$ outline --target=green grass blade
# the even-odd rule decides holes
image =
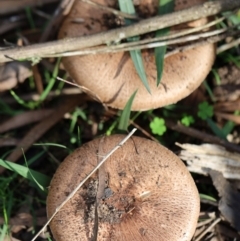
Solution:
[[[35,146],[48,146],[46,147],[51,146],[52,146],[60,148],[66,149],[68,148],[64,145],[63,145],[56,143],[36,143],[32,145]]]
[[[141,79],[142,82],[149,93],[151,94],[151,92],[147,79],[146,74],[144,68],[143,62],[141,54],[141,51],[139,50],[132,50],[134,51],[130,51],[130,55],[132,59],[136,70]]]
[[[166,52],[167,46],[163,46],[159,47],[156,47],[154,51],[155,53],[155,60],[157,71],[157,86],[159,85],[161,80],[162,76],[164,61],[164,56]],[[161,15],[172,12],[174,8],[174,0],[161,0],[159,4],[158,14]],[[158,37],[163,36],[168,34],[170,29],[169,28],[165,28],[165,29],[158,30],[156,33],[156,37]]]
[[[213,102],[217,101],[216,100],[216,99],[211,88],[207,82],[206,79],[203,83],[203,84],[206,89],[206,90],[212,101]]]
[[[233,130],[235,126],[235,123],[232,121],[227,121],[225,125],[223,126],[222,131],[224,134],[226,138],[227,136],[227,135],[231,133]]]
[[[26,7],[25,10],[28,21],[30,25],[31,29],[35,29],[35,25],[32,13],[32,9],[30,7]]]
[[[119,0],[118,3],[119,1],[119,6],[121,11],[131,14],[135,14],[135,9],[132,1],[126,0]],[[130,25],[130,20],[128,20],[129,22]]]
[[[7,169],[12,171],[31,181],[36,182],[36,181],[43,187],[47,187],[49,184],[51,179],[47,176],[41,173],[28,168],[28,167],[11,162],[0,159],[0,165]]]
[[[211,118],[208,118],[206,119],[207,123],[215,135],[222,139],[226,140],[226,137],[224,133],[216,124]]]
[[[119,123],[118,128],[118,129],[123,130],[127,130],[129,123],[130,115],[131,111],[131,107],[134,99],[137,92],[137,89],[131,96],[125,106],[121,114]]]
[[[139,50],[132,50],[131,52],[130,50],[130,55],[134,64],[136,70],[142,82],[149,93],[151,94],[151,91],[148,83],[147,78],[144,67],[142,58],[141,51]],[[120,10],[126,13],[133,14],[135,14],[135,9],[132,1],[126,0],[118,0],[119,4]],[[136,36],[134,37],[126,39],[130,42],[139,40],[139,37]],[[131,24],[131,20],[127,19],[125,21],[127,25]]]
[[[34,109],[40,105],[47,97],[49,93],[52,89],[56,81],[56,78],[58,74],[61,58],[58,58],[58,59],[55,65],[52,76],[51,78],[50,75],[47,71],[47,74],[45,74],[46,79],[48,79],[49,80],[46,88],[45,88],[38,101],[32,101],[26,102],[19,97],[13,90],[10,90],[10,92],[14,99],[21,105],[25,107],[30,109]]]
[[[52,76],[49,80],[49,82],[47,86],[44,90],[39,99],[39,102],[41,102],[45,100],[49,93],[52,89],[56,81],[57,76],[59,71],[59,67],[61,60],[61,58],[58,58],[53,71]]]
[[[25,154],[23,151],[23,155],[25,162],[26,168],[28,169],[28,173],[29,173],[31,178],[28,178],[29,180],[33,180],[36,185],[37,185],[40,190],[44,191],[45,189],[45,187],[41,185],[35,177],[36,176],[32,173],[31,169],[29,169]]]
[[[164,54],[165,56],[167,46],[163,46],[155,48],[154,52],[155,54],[155,60],[157,72],[157,87],[160,84],[162,76],[164,64]],[[156,36],[159,36],[163,34],[161,34],[156,34]]]
[[[1,225],[0,230],[0,239],[1,241],[4,240],[2,241],[7,240],[5,239],[8,234],[8,228],[9,228],[7,224],[3,223],[5,224]],[[12,240],[10,238],[9,236],[9,240]]]
[[[217,202],[217,200],[213,197],[209,195],[203,194],[200,193],[199,195],[201,199],[203,199],[208,200],[213,202]]]

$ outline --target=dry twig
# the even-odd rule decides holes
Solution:
[[[103,44],[110,44],[113,42],[117,43],[123,39],[134,36],[154,31],[160,29],[176,25],[182,23],[195,20],[204,17],[212,16],[224,11],[229,11],[236,8],[240,7],[240,0],[218,0],[220,1],[208,2],[191,8],[176,12],[143,20],[138,23],[129,26],[100,33],[89,36],[85,36],[76,38],[65,39],[46,43],[42,44],[36,44],[24,47],[19,47],[7,48],[0,51],[0,62],[6,62],[18,59],[32,59],[36,58],[38,59],[50,54],[56,54],[60,52],[64,52],[77,50],[88,47],[91,47]]]
[[[222,146],[226,148],[227,150],[235,152],[240,153],[240,149],[239,145],[234,144],[220,138],[216,136],[214,136],[210,134],[199,131],[193,128],[184,126],[180,123],[175,123],[171,120],[169,119],[165,119],[165,123],[168,128],[175,131],[191,136],[195,138],[200,139],[205,142],[217,144]]]

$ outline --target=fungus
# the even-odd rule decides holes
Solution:
[[[128,52],[111,53],[103,54],[80,56],[63,57],[63,63],[72,78],[86,91],[99,99],[103,103],[108,106],[122,110],[132,94],[138,89],[137,95],[136,95],[132,106],[132,110],[146,110],[161,107],[175,103],[193,92],[203,81],[211,69],[215,56],[215,49],[214,44],[206,44],[206,45],[193,48],[173,55],[166,58],[164,62],[164,67],[161,82],[158,88],[156,82],[157,74],[153,50],[143,50],[142,55],[147,78],[151,91],[150,95],[145,88],[138,75]],[[109,25],[116,25],[118,21],[112,20],[112,15],[105,11],[82,1],[75,1],[73,8],[60,29],[59,36],[60,38],[81,36],[95,34],[109,29]],[[175,0],[175,10],[180,10],[204,2],[204,0],[191,0],[185,1],[179,0]],[[140,2],[139,9],[148,9],[150,13],[153,12],[153,7],[149,3],[157,6],[158,1],[154,0],[145,0]],[[95,0],[96,3],[107,6],[112,5],[118,1]],[[195,21],[187,25],[193,27],[207,21],[205,18],[200,21]],[[75,23],[80,17],[83,21],[80,23]]]
[[[192,177],[180,159],[169,150],[157,143],[144,138],[132,137],[107,160],[104,164],[85,184],[54,217],[50,224],[51,230],[56,241],[80,241],[96,240],[101,241],[111,240],[142,241],[146,240],[157,241],[190,241],[196,228],[199,212],[199,195]],[[99,162],[101,158],[111,150],[124,138],[121,134],[107,137],[101,137],[90,142],[77,149],[63,161],[57,170],[51,182],[47,202],[47,214],[49,218],[58,207],[74,189]]]

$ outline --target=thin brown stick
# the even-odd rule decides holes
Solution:
[[[234,40],[231,42],[223,45],[217,48],[217,54],[218,54],[225,51],[238,45],[240,45],[240,38],[239,38],[235,40]]]
[[[81,50],[72,52],[60,53],[56,55],[50,55],[46,57],[59,57],[59,56],[63,57],[70,56],[95,54],[110,53],[115,53],[125,51],[137,50],[142,49],[149,49],[158,47],[162,46],[171,45],[190,42],[191,41],[196,41],[200,39],[204,39],[206,45],[206,42],[212,43],[213,42],[220,41],[233,34],[237,35],[240,31],[232,32],[227,32],[226,33],[227,29],[218,29],[220,30],[215,30],[208,32],[200,33],[193,35],[186,36],[170,40],[158,42],[143,44],[142,45],[142,41],[138,41],[141,45],[135,45],[134,46],[133,42],[129,43],[120,44],[116,46],[111,46],[95,48]]]
[[[195,240],[195,241],[199,241],[203,238],[205,234],[212,230],[217,224],[218,223],[221,221],[221,218],[216,219],[206,230],[204,230]]]
[[[72,51],[88,47],[91,47],[103,44],[109,44],[113,42],[118,42],[123,39],[134,36],[154,31],[160,29],[176,25],[182,23],[195,20],[200,18],[214,15],[224,11],[229,11],[240,7],[240,0],[218,0],[220,1],[208,2],[201,5],[195,6],[191,8],[176,12],[143,20],[138,23],[125,27],[96,34],[90,36],[86,36],[55,41],[50,42],[42,44],[36,44],[24,47],[18,47],[8,48],[0,51],[0,62],[6,62],[14,60],[25,59],[38,59],[43,57],[49,54],[55,54],[59,52],[63,52]]]
[[[228,150],[240,153],[240,146],[233,143],[231,143],[216,136],[211,135],[207,133],[202,132],[190,127],[186,127],[179,123],[175,123],[172,121],[168,119],[167,121],[165,118],[165,123],[168,128],[175,131],[197,138],[209,143],[212,143],[220,145],[224,147]]]
[[[86,54],[88,54],[87,51],[92,51],[92,53],[96,53],[93,51],[99,52],[97,51],[102,52],[107,51],[110,49],[112,50],[110,51],[115,51],[117,49],[122,49],[118,51],[123,51],[125,47],[137,46],[138,45],[143,44],[147,44],[155,42],[157,42],[165,40],[169,40],[185,36],[205,29],[217,24],[225,19],[225,17],[224,17],[217,19],[206,24],[206,25],[193,28],[189,29],[185,29],[180,31],[174,31],[168,35],[166,36],[162,36],[149,39],[145,39],[137,41],[124,43],[113,46],[105,47],[106,46],[102,47],[96,48],[85,49],[81,51],[67,52],[62,55],[63,56],[77,55],[79,52],[79,56],[80,54],[86,51]],[[164,44],[169,45],[169,41]],[[211,33],[210,31],[207,33]],[[199,38],[201,37],[200,35]]]
[[[216,43],[225,39],[230,36],[234,36],[239,34],[240,32],[238,29],[236,32],[227,32],[222,34],[209,37],[205,39],[201,39],[197,41],[195,41],[185,46],[178,47],[175,49],[166,53],[164,57],[166,58],[171,55],[188,50],[192,48],[198,47],[206,44],[213,43],[211,44]]]
[[[140,131],[146,136],[152,140],[158,143],[160,142],[150,134],[148,132],[135,122],[131,120],[129,121],[131,125],[132,125]]]

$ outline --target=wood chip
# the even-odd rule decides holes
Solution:
[[[224,148],[218,145],[212,144],[193,145],[191,144],[183,144],[175,143],[183,149],[178,156],[183,160],[187,162],[187,167],[190,172],[198,173],[199,174],[208,175],[210,170],[215,170],[221,172],[225,178],[232,179],[236,179],[240,180],[240,154],[228,151]]]

